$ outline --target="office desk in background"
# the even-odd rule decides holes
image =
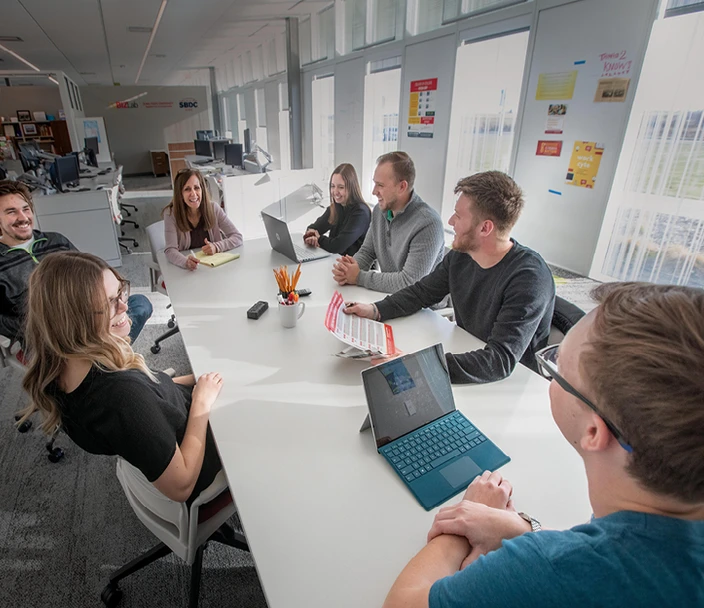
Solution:
[[[109,190],[115,178],[114,171],[101,176],[83,177],[80,181],[80,188],[91,188],[87,191],[76,191],[44,195],[34,196],[35,220],[37,228],[43,231],[62,233],[81,251],[92,253],[103,259],[113,267],[121,267],[122,260],[118,237],[118,228],[113,218],[109,195]]]
[[[330,275],[335,256],[303,265],[299,286],[313,290],[297,328],[283,329],[279,323],[272,268],[291,261],[271,251],[267,240],[244,241],[239,259],[216,269],[200,268],[190,273],[167,263],[162,252],[159,260],[186,348],[196,376],[208,371],[220,371],[225,384],[211,414],[211,425],[270,608],[379,607],[400,570],[423,545],[435,513],[423,509],[375,449],[371,432],[357,432],[367,412],[360,373],[369,363],[334,357],[344,346],[324,329],[323,318],[332,293],[337,287]],[[591,516],[582,462],[563,438],[551,418],[547,382],[520,364],[509,378],[497,383],[452,387],[457,407],[513,459],[500,471],[513,483],[516,505],[551,527],[564,528],[587,520]],[[446,351],[462,352],[483,346],[481,342],[436,313],[426,309],[410,317],[391,321],[399,349],[408,352],[442,341]],[[372,302],[382,295],[353,286],[339,288],[346,300]],[[246,319],[246,311],[256,300],[267,300],[271,308],[257,321]]]

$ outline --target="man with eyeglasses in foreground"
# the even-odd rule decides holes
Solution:
[[[704,344],[704,290],[642,283],[604,284],[592,293],[601,305],[578,322],[558,347],[550,346],[535,354],[543,374],[553,379],[549,388],[552,415],[560,431],[584,460],[593,515],[591,522],[563,531],[541,531],[538,521],[514,509],[511,484],[497,472],[486,472],[472,482],[460,504],[440,509],[428,535],[428,543],[402,571],[385,601],[384,608],[514,606],[528,607],[573,606],[704,606]]]
[[[34,209],[31,195],[25,184],[3,179],[0,183],[0,334],[14,341],[22,341],[23,319],[26,295],[30,274],[45,256],[53,252],[62,251],[76,251],[75,246],[64,236],[58,233],[34,231]],[[129,285],[127,282],[122,290],[129,307],[128,314],[131,325],[129,334],[132,344],[137,337],[152,313],[153,308],[148,298],[142,294],[129,295]]]

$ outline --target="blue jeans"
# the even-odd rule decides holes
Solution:
[[[152,304],[146,296],[141,294],[130,295],[127,303],[128,307],[128,316],[132,322],[129,336],[133,344],[142,330],[146,322],[152,314],[153,310]]]

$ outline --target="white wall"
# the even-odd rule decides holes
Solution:
[[[403,62],[401,102],[399,112],[399,149],[408,153],[413,160],[416,168],[416,178],[415,189],[421,198],[440,213],[442,203],[451,106],[457,43],[457,35],[453,33],[439,38],[435,38],[406,46]],[[410,97],[410,85],[411,81],[438,78],[437,90],[434,97],[436,112],[433,138],[413,138],[407,136],[408,117]]]
[[[362,171],[363,145],[364,82],[366,62],[362,56],[354,59],[338,63],[335,67],[335,166],[345,162],[353,165],[360,176]]]
[[[202,86],[175,87],[145,86],[89,86],[81,88],[84,107],[87,116],[100,116],[104,118],[111,147],[116,163],[124,165],[124,174],[151,173],[149,150],[167,150],[167,143],[194,140],[196,129],[212,129],[209,89]],[[127,104],[131,107],[114,107],[115,102],[135,98]],[[198,107],[180,107],[182,102],[194,101]]]
[[[521,105],[521,120],[517,138],[514,177],[526,194],[526,207],[513,233],[518,240],[540,252],[548,261],[583,274],[589,272],[617,162],[655,10],[656,0],[583,0],[555,6],[555,1],[538,0],[532,28]],[[632,62],[630,74],[631,81],[626,101],[622,103],[595,103],[594,99],[598,81],[603,71],[602,53],[619,53],[623,51]],[[593,190],[565,183],[575,140],[604,143],[604,151]],[[573,98],[565,100],[539,101],[535,99],[539,75],[543,73],[567,72],[574,70],[578,72]],[[545,135],[545,125],[549,103],[566,103],[567,110],[563,135]],[[563,141],[561,157],[535,156],[538,140],[559,140]]]

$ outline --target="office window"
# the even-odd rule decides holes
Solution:
[[[458,48],[456,64],[448,146],[442,212],[443,221],[447,221],[453,212],[455,200],[453,191],[458,179],[480,172],[493,169],[507,171],[509,166],[525,58],[529,36],[528,31],[465,44]]]
[[[458,17],[470,14],[486,12],[525,2],[530,0],[444,0],[443,17],[443,22],[447,22],[458,18]]]
[[[416,35],[437,29],[442,26],[443,16],[443,0],[408,0],[407,4],[406,27],[407,31],[412,35]]]
[[[315,60],[332,59],[335,57],[335,14],[334,5],[333,5],[317,14],[317,19],[318,23],[317,32],[314,32],[314,37],[316,41],[316,49]]]
[[[241,93],[236,95],[237,103],[237,108],[238,120],[237,124],[238,140],[240,143],[244,143],[244,132],[247,127],[247,123],[246,119],[244,95]]]
[[[688,13],[704,10],[704,0],[668,0],[665,15],[667,17],[682,15]]]
[[[263,88],[255,89],[256,120],[258,126],[262,127],[266,127],[265,96],[265,91]]]
[[[252,60],[252,56],[251,51],[246,51],[244,55],[242,60],[243,68],[243,74],[244,82],[248,83],[253,81]]]
[[[346,0],[344,17],[345,47],[347,52],[361,49],[366,47],[395,39],[396,23],[397,0]]]
[[[313,142],[313,164],[316,169],[320,169],[325,174],[331,173],[335,166],[334,147],[334,75],[316,77],[312,83]]]
[[[299,21],[299,41],[300,63],[302,65],[310,64],[312,60],[312,36],[311,19],[310,18]]]
[[[266,45],[265,49],[266,51],[265,55],[266,59],[267,73],[270,77],[278,72],[276,56],[276,39],[271,39]]]
[[[368,66],[368,73],[365,77],[364,100],[363,167],[360,177],[363,195],[368,202],[375,204],[377,200],[372,196],[373,184],[373,174],[377,158],[382,154],[398,149],[398,128],[401,82],[401,57],[395,57],[386,60],[370,62]]]
[[[276,49],[276,53],[277,73],[286,72],[287,68],[286,43],[285,34],[282,34],[275,39]]]
[[[397,0],[369,0],[367,9],[368,15],[371,15],[371,35],[366,37],[368,44],[377,44],[383,42],[390,41],[395,38]]]
[[[242,86],[246,83],[244,81],[243,70],[243,63],[242,56],[238,56],[234,62],[234,66],[235,86]]]
[[[691,75],[704,72],[704,13],[698,12],[659,20],[654,23],[606,211],[592,269],[590,274],[604,280],[639,281],[704,287],[704,83]]]

